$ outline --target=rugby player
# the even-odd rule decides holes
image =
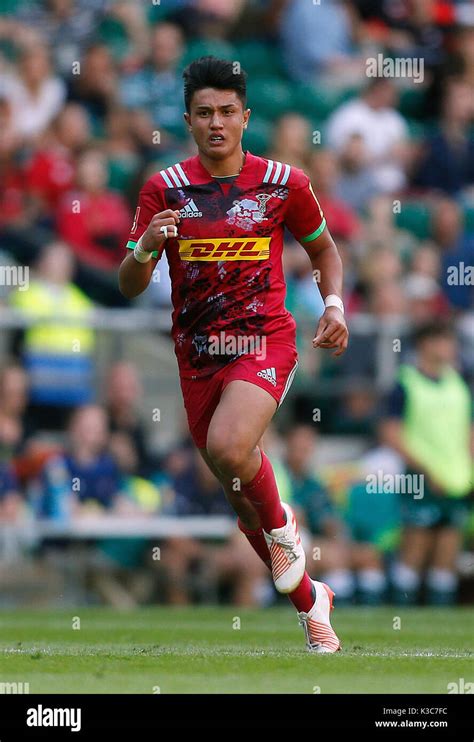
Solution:
[[[219,479],[238,518],[238,526],[271,572],[277,591],[287,594],[297,611],[309,651],[328,654],[341,648],[339,640],[331,626],[330,617],[334,594],[329,586],[309,578],[296,520],[291,508],[280,500],[272,466],[262,447],[262,436],[289,389],[297,369],[296,322],[284,306],[286,288],[282,266],[283,239],[285,226],[308,252],[326,308],[319,321],[313,341],[314,348],[334,349],[334,355],[341,355],[347,347],[348,334],[342,301],[342,264],[309,179],[301,169],[242,151],[242,136],[249,123],[250,111],[246,105],[246,74],[237,63],[204,56],[190,64],[184,72],[185,122],[197,145],[198,155],[158,171],[142,187],[127,247],[130,251],[119,268],[119,288],[126,298],[134,298],[147,288],[157,261],[165,250],[169,265],[172,288],[172,330],[185,409],[192,438],[213,473]]]

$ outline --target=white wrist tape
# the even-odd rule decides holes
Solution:
[[[140,263],[147,263],[152,257],[152,253],[144,250],[142,246],[142,237],[140,237],[134,248],[133,254],[135,259]]]
[[[340,297],[334,294],[331,294],[325,297],[324,303],[326,308],[333,306],[337,307],[344,315],[344,305]]]

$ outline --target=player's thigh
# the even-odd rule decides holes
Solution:
[[[252,451],[261,440],[264,433],[277,409],[277,401],[266,391],[257,385],[241,380],[233,380],[227,384],[222,394],[209,426],[207,440],[207,451],[212,455],[212,451],[227,450],[234,450]]]
[[[462,535],[460,530],[453,527],[442,527],[436,530],[434,538],[434,548],[431,562],[431,566],[441,569],[455,570],[456,566],[457,556],[461,547],[462,541]]]

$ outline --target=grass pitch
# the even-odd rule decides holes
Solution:
[[[472,646],[473,609],[336,608],[331,621],[343,643],[343,651],[333,655],[311,655],[305,651],[304,636],[291,607],[246,610],[233,607],[193,607],[184,609],[153,607],[125,613],[102,608],[83,608],[67,611],[0,611],[0,683],[15,682],[29,683],[29,693],[316,693],[448,693],[448,684],[471,680],[474,652]]]

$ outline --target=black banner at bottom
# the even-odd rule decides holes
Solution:
[[[0,695],[0,742],[15,742],[33,739],[95,739],[100,732],[121,731],[121,738],[139,742],[157,739],[157,732],[173,730],[282,730],[287,731],[312,730],[315,735],[325,730],[338,731],[348,739],[360,733],[375,739],[385,736],[416,739],[452,738],[460,741],[473,739],[472,702],[469,695],[253,695],[58,695]]]

